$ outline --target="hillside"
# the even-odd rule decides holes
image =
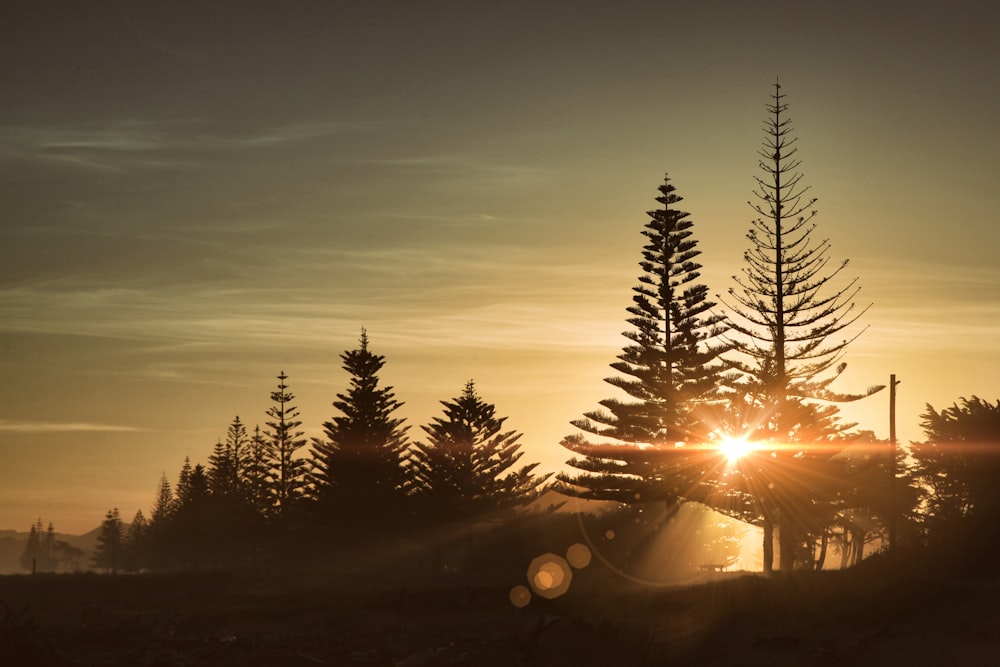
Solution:
[[[19,531],[9,529],[0,531],[0,574],[15,574],[24,572],[20,565],[19,560],[24,551],[29,535],[29,531]],[[71,535],[55,532],[56,540],[65,542],[71,546],[83,551],[84,555],[81,561],[81,566],[85,568],[89,567],[92,555],[97,545],[97,538],[100,531],[100,526],[82,535]]]

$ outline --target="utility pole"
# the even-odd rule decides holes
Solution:
[[[889,517],[888,538],[890,548],[894,548],[896,544],[897,521],[896,504],[896,457],[897,449],[896,426],[896,387],[899,383],[895,374],[891,374],[889,386],[889,466]]]

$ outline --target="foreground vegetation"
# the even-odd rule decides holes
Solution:
[[[178,573],[110,577],[96,574],[0,577],[0,643],[10,664],[55,665],[183,665],[187,667],[237,665],[550,665],[617,664],[640,665],[990,664],[1000,646],[994,627],[1000,613],[996,575],[940,568],[940,563],[908,554],[874,556],[852,570],[772,575],[708,574],[697,585],[662,587],[635,584],[596,563],[580,571],[565,595],[516,608],[508,599],[509,571],[495,562],[459,575],[416,577],[406,561],[369,555],[379,568],[344,571],[319,566],[264,573]]]

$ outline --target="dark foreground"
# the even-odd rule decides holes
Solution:
[[[853,665],[991,665],[1000,657],[1000,589],[994,577],[930,579],[924,570],[905,572],[888,560],[875,558],[853,571],[765,577],[712,575],[702,584],[680,588],[641,587],[597,569],[579,575],[566,595],[554,600],[535,599],[521,610],[508,601],[510,587],[461,582],[461,577],[416,583],[357,574],[347,577],[305,573],[272,575],[190,574],[125,576],[93,575],[0,576],[0,665],[129,665],[171,667],[235,665],[390,665],[412,667],[447,665]]]

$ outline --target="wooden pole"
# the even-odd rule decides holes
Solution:
[[[895,374],[890,374],[889,409],[889,481],[889,529],[888,539],[890,548],[895,548],[897,540],[896,491],[896,456],[897,450],[896,427],[896,390],[897,382]]]

